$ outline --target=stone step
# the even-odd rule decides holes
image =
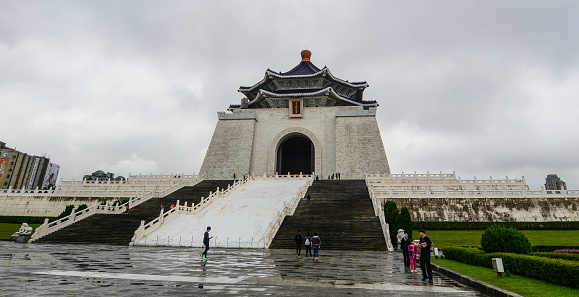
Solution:
[[[54,243],[94,243],[116,245],[128,245],[136,230],[140,225],[142,219],[147,223],[159,216],[160,210],[160,206],[163,205],[165,210],[169,210],[170,205],[176,203],[178,199],[182,205],[186,200],[189,206],[192,202],[196,204],[200,202],[202,197],[208,197],[210,192],[215,192],[218,187],[222,189],[233,183],[233,181],[221,180],[207,180],[191,187],[185,187],[177,191],[162,198],[153,198],[129,210],[128,214],[109,215],[107,214],[97,214],[55,232],[38,240],[37,242]]]
[[[372,202],[364,180],[337,180],[332,181],[315,181],[305,194],[311,196],[309,204],[305,198],[300,201],[293,216],[286,216],[269,248],[278,249],[295,249],[294,239],[298,229],[304,236],[308,233],[318,232],[322,241],[322,248],[330,250],[377,250],[382,251],[387,249],[386,244],[378,217],[374,213]]]

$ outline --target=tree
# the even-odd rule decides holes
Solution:
[[[407,207],[402,207],[400,211],[400,213],[397,217],[396,222],[396,228],[405,230],[405,232],[407,232],[409,236],[409,238],[412,238],[412,228],[411,217],[409,211]]]
[[[384,210],[385,220],[389,225],[390,238],[392,243],[393,244],[397,244],[397,236],[396,238],[398,228],[397,227],[397,218],[399,213],[396,204],[392,201],[387,201],[384,205]]]

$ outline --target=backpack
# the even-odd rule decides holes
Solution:
[[[306,238],[305,243],[306,246],[309,246],[310,245],[310,241],[309,238]]]

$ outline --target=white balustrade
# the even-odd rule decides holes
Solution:
[[[130,209],[154,197],[163,197],[180,189],[185,186],[192,186],[202,181],[199,177],[195,179],[184,179],[170,187],[162,191],[141,193],[141,195],[136,197],[130,197],[128,202],[118,205],[109,205],[107,200],[104,205],[98,205],[96,201],[94,205],[80,211],[71,213],[71,215],[49,223],[46,218],[44,224],[38,227],[29,242],[33,242],[45,236],[55,232],[74,223],[98,213],[105,214],[120,214],[126,211],[128,205]]]
[[[301,198],[303,198],[314,180],[314,174],[308,175],[295,175],[282,175],[250,177],[236,181],[226,189],[218,189],[206,198],[202,198],[199,204],[187,206],[178,204],[172,209],[165,213],[161,212],[159,217],[146,224],[143,220],[140,226],[136,231],[131,241],[130,245],[146,245],[150,234],[161,226],[166,222],[174,218],[179,214],[194,215],[211,203],[214,199],[225,198],[229,195],[231,191],[251,181],[256,180],[271,179],[275,180],[286,179],[302,179],[307,178],[308,182],[296,192],[296,196],[292,199],[290,203],[284,203],[283,211],[278,211],[276,219],[270,223],[263,236],[254,244],[254,238],[250,238],[249,245],[252,248],[268,248],[282,223],[286,215],[293,215]],[[240,238],[233,239],[227,238],[220,240],[214,236],[212,246],[217,247],[235,248],[243,246],[247,247],[246,242],[242,242]],[[155,245],[168,245],[170,238],[168,237],[167,241],[157,238]],[[194,246],[194,239],[191,238],[190,246]],[[182,237],[173,239],[181,242]]]
[[[385,222],[385,218],[383,206],[383,203],[378,202],[373,187],[370,186],[368,180],[366,180],[366,184],[369,191],[369,194],[372,201],[373,206],[375,213],[376,216],[378,216],[381,226],[386,244],[389,251],[393,251],[394,250],[390,239],[389,229],[389,225]]]
[[[226,197],[232,190],[241,185],[243,185],[254,179],[250,177],[246,179],[236,181],[226,189],[218,189],[214,192],[210,192],[210,195],[206,198],[201,196],[201,201],[197,204],[192,204],[188,207],[186,202],[184,205],[180,205],[179,200],[174,208],[166,212],[161,211],[159,217],[146,224],[142,220],[140,226],[136,231],[129,245],[135,245],[140,240],[144,238],[149,234],[160,227],[163,224],[173,219],[179,214],[193,215],[199,212],[203,208],[212,202],[213,199]]]

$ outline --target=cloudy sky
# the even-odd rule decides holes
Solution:
[[[0,5],[0,140],[28,154],[46,155],[61,166],[61,179],[75,179],[99,169],[125,176],[129,173],[198,173],[217,121],[216,112],[240,102],[242,95],[236,91],[240,85],[252,85],[262,79],[265,70],[287,71],[299,63],[301,49],[311,49],[313,63],[319,67],[328,66],[335,76],[352,81],[366,80],[371,86],[365,91],[365,99],[379,101],[378,121],[392,172],[455,172],[464,179],[485,178],[525,177],[531,189],[540,189],[547,174],[556,173],[573,189],[579,189],[579,59],[579,1],[175,1],[4,1]]]

